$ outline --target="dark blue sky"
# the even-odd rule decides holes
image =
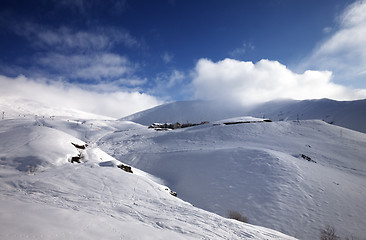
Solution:
[[[298,1],[290,0],[232,0],[228,1],[220,0],[158,0],[110,1],[59,0],[29,0],[23,1],[3,0],[0,9],[0,75],[15,77],[21,74],[27,77],[47,79],[51,81],[58,80],[78,84],[99,84],[114,83],[113,86],[122,90],[143,92],[166,100],[179,100],[192,98],[192,90],[180,90],[191,83],[197,62],[206,58],[214,62],[228,58],[255,63],[263,59],[280,62],[295,73],[303,73],[306,69],[337,71],[330,66],[313,65],[306,62],[320,45],[332,37],[341,27],[340,19],[342,14],[353,1],[345,0]],[[345,86],[366,87],[360,80],[346,83],[339,77],[337,81]]]

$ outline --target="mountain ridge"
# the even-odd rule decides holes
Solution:
[[[244,116],[250,116],[264,118],[268,118],[274,121],[299,120],[308,120],[315,119],[322,120],[328,123],[344,127],[361,132],[366,133],[366,99],[350,101],[339,101],[328,99],[302,100],[290,100],[277,100],[264,103],[251,107],[247,107],[210,101],[183,101],[164,104],[150,109],[121,118],[120,120],[128,120],[145,125],[149,125],[155,122],[172,122],[170,123],[178,122],[183,123],[187,122],[198,123],[204,121],[215,121],[233,117]]]

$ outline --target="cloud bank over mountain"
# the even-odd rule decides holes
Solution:
[[[329,35],[315,47],[311,53],[296,66],[290,69],[281,62],[263,59],[255,63],[248,61],[240,61],[228,58],[217,62],[203,58],[198,61],[193,71],[194,97],[201,99],[211,99],[228,100],[246,105],[282,98],[288,98],[301,100],[308,99],[330,98],[336,100],[352,100],[366,98],[366,89],[361,85],[366,76],[366,1],[356,1],[346,7],[344,11],[337,16],[337,27],[326,27],[324,33]]]
[[[72,84],[60,81],[51,81],[29,78],[22,76],[14,78],[0,76],[0,85],[7,87],[0,89],[0,94],[3,99],[8,98],[22,98],[40,102],[52,107],[71,108],[93,113],[117,118],[131,114],[145,109],[153,107],[161,103],[158,99],[150,95],[134,91],[127,90],[123,91],[118,89],[115,92],[112,85],[104,86],[100,85],[92,85]],[[109,88],[109,92],[104,90]]]
[[[279,62],[263,59],[256,63],[236,60],[232,59],[226,59],[216,62],[206,59],[200,59],[197,64],[194,70],[192,83],[194,87],[195,97],[212,100],[219,100],[235,102],[245,105],[249,105],[281,98],[288,98],[301,100],[306,99],[311,99],[328,98],[340,100],[352,100],[366,97],[366,90],[355,90],[336,84],[332,82],[332,73],[329,71],[314,71],[308,70],[301,74],[295,73]]]
[[[343,2],[335,9],[334,4],[324,3],[323,8],[310,8],[310,4],[288,3],[288,8],[300,12],[311,11],[312,15],[306,14],[307,19],[290,15],[279,4],[260,6],[250,2],[240,2],[232,5],[227,13],[225,26],[233,26],[229,32],[215,32],[221,21],[214,24],[208,20],[217,20],[215,13],[221,4],[206,10],[207,19],[193,11],[180,16],[181,9],[193,10],[187,3],[175,6],[166,3],[154,4],[124,3],[112,0],[107,3],[82,1],[44,2],[31,11],[22,11],[33,6],[25,0],[23,4],[5,4],[8,10],[0,11],[1,46],[0,73],[3,95],[34,99],[51,104],[69,103],[80,110],[119,118],[164,102],[202,99],[250,105],[280,98],[303,99],[330,98],[336,100],[350,100],[366,98],[366,5],[364,1],[356,1],[351,4]],[[242,22],[252,22],[249,15],[243,14],[244,11],[258,11],[255,17],[259,24],[269,24],[267,29],[259,30],[250,26],[234,25],[240,21],[231,22],[235,15]],[[159,21],[152,25],[148,22],[135,25],[140,16],[154,20],[166,15],[163,9],[172,11],[170,21]],[[171,32],[176,27],[175,21],[180,22],[188,31]],[[204,21],[196,25],[189,23],[195,17]],[[150,11],[149,15],[142,10],[148,7],[157,11]],[[276,16],[261,11],[263,6]],[[198,1],[197,5],[207,7],[205,1]],[[195,28],[195,38],[191,38],[191,29]],[[278,34],[277,40],[272,39],[274,30]],[[312,38],[294,38],[312,34]],[[301,33],[295,32],[300,26],[304,27]],[[236,35],[242,27],[245,31],[240,35]],[[230,40],[220,38],[224,36],[231,36]],[[248,35],[257,36],[247,40]],[[23,89],[14,93],[13,89]],[[324,20],[319,23],[313,19]],[[208,32],[201,31],[203,26]]]

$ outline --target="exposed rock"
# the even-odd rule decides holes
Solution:
[[[198,124],[196,123],[190,123],[180,124],[179,122],[173,123],[175,124],[169,123],[155,123],[151,124],[148,128],[152,128],[158,131],[165,130],[173,129],[171,130],[182,128],[191,127],[206,124],[210,123],[208,121],[204,121]]]
[[[311,162],[318,163],[310,158],[312,157],[307,156],[304,154],[300,154],[300,157],[310,162]]]
[[[133,173],[131,166],[126,165],[122,164],[118,165],[117,166],[117,167],[127,172],[132,173]]]
[[[169,195],[170,194],[175,197],[177,197],[177,193],[176,192],[169,189],[170,188],[165,188],[166,191],[169,191]]]
[[[87,144],[81,145],[76,144],[71,142],[71,143],[75,148],[80,149],[85,149],[88,145]]]
[[[81,159],[82,157],[80,153],[78,156],[75,156],[71,158],[71,163],[77,162],[75,163],[81,163]]]

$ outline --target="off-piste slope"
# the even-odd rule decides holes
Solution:
[[[366,214],[366,134],[328,124],[319,120],[299,121],[261,122],[228,125],[212,123],[194,127],[168,131],[157,131],[139,128],[108,134],[98,141],[98,145],[111,155],[160,178],[182,198],[201,208],[226,216],[230,210],[237,211],[249,218],[249,222],[278,230],[301,239],[319,239],[320,231],[327,225],[334,226],[340,236],[355,236],[361,238],[365,236]]]
[[[294,239],[275,231],[224,218],[212,213],[201,210],[171,195],[168,188],[153,181],[150,175],[135,168],[131,174],[116,167],[122,163],[98,148],[93,142],[104,133],[128,134],[134,131],[149,131],[144,127],[130,122],[102,121],[88,121],[81,123],[73,119],[56,118],[52,120],[28,118],[0,120],[0,127],[0,239]],[[89,141],[87,146],[77,136]],[[70,163],[78,156],[80,163]]]
[[[127,120],[146,125],[156,122],[169,122],[173,123],[177,122],[184,123],[188,122],[197,123],[204,121],[215,121],[227,118],[242,116],[248,115],[248,116],[269,118],[276,121],[281,120],[309,120],[314,119],[323,120],[329,123],[366,133],[366,100],[348,101],[338,101],[327,99],[321,99],[317,100],[305,100],[301,101],[293,100],[281,100],[273,101],[250,107],[245,107],[228,103],[222,103],[210,101],[193,101],[175,102],[158,106],[154,108],[131,115],[121,120]]]

